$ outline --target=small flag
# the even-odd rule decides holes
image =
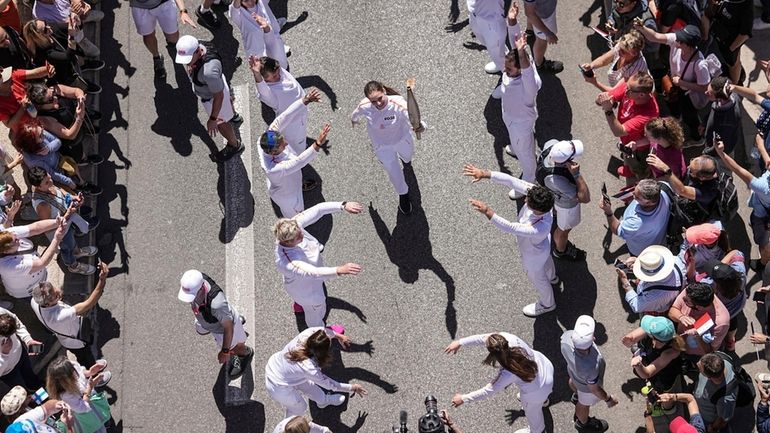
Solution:
[[[699,335],[703,336],[707,332],[715,325],[713,321],[708,313],[704,313],[694,324],[694,328],[695,328]]]
[[[45,389],[41,387],[32,395],[32,399],[38,404],[42,404],[43,402],[49,398],[49,396]]]

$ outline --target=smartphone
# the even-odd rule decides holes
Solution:
[[[614,264],[615,268],[619,269],[625,272],[632,272],[632,271],[626,264],[626,263],[618,258],[616,258]]]
[[[752,296],[752,300],[755,302],[764,303],[766,299],[766,293],[764,292],[755,291]]]
[[[587,78],[591,78],[595,75],[593,70],[591,69],[585,69],[581,66],[583,65],[578,65],[578,67],[583,76]]]
[[[607,202],[611,202],[610,199],[610,197],[608,195],[606,184],[607,183],[603,182],[601,190],[602,196],[604,201]]]
[[[42,353],[44,349],[44,344],[39,344],[41,345],[37,345],[31,346],[29,348],[29,352],[30,354],[34,354],[36,355]]]

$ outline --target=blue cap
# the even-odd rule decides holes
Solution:
[[[643,330],[657,340],[664,342],[669,341],[674,338],[675,333],[675,329],[672,321],[665,317],[645,315],[642,319],[640,324]]]
[[[21,421],[17,421],[12,424],[6,428],[5,433],[36,433],[36,428],[33,422],[29,420],[23,420]]]

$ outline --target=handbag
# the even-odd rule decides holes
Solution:
[[[674,85],[670,73],[661,78],[661,86],[664,98],[668,103],[673,104],[678,102],[680,98],[684,96],[684,91],[679,87]],[[684,76],[690,64],[699,51],[695,50],[685,65],[680,76]]]
[[[90,400],[91,411],[82,413],[73,413],[74,432],[78,433],[94,433],[103,427],[111,418],[110,406],[103,392],[91,395]],[[62,422],[58,420],[57,427],[60,431],[67,431],[66,425]]]

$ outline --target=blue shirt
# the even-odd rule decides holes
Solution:
[[[752,192],[748,200],[748,206],[752,208],[755,216],[763,218],[768,216],[768,211],[770,208],[770,171],[766,170],[759,178],[755,177],[752,179],[748,186]]]
[[[654,312],[661,313],[666,313],[675,300],[684,284],[683,278],[686,271],[686,266],[678,257],[674,257],[674,267],[668,276],[661,280],[656,282],[640,282],[635,291],[631,290],[625,293],[625,299],[634,313]],[[663,286],[667,288],[677,288],[680,290],[667,290],[663,288],[654,289],[655,286]]]
[[[58,150],[61,145],[61,141],[52,134],[44,130],[43,133],[44,141],[43,145],[48,148],[48,153],[44,155],[23,152],[24,160],[25,164],[29,167],[39,167],[45,170],[51,176],[53,181],[60,184],[70,186],[76,183],[63,173],[58,167],[60,157]]]
[[[650,212],[644,211],[639,207],[637,201],[633,200],[625,210],[618,229],[618,236],[624,239],[632,256],[637,256],[646,248],[652,245],[659,245],[664,244],[669,216],[670,199],[664,191],[660,192],[661,199],[657,207]]]

